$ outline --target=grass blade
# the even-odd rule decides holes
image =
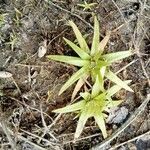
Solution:
[[[88,118],[90,117],[89,114],[85,113],[87,112],[85,111],[83,112],[82,112],[79,118],[79,119],[76,130],[74,137],[74,139],[77,139],[80,135],[82,132]]]
[[[122,88],[126,89],[128,91],[133,92],[133,90],[124,82],[112,72],[110,71],[105,74],[105,75],[108,79],[112,81]]]
[[[86,76],[84,75],[88,73],[87,72],[86,68],[82,67],[81,69],[76,72],[76,73],[72,75],[70,79],[66,82],[60,90],[59,95],[61,94],[69,87],[78,80],[78,79],[84,77],[82,76]]]
[[[82,49],[75,44],[69,40],[65,38],[64,37],[65,42],[79,55],[82,59],[89,59],[90,57],[88,53],[87,53]]]
[[[88,63],[88,61],[80,59],[81,58],[69,56],[55,55],[48,55],[47,58],[50,58],[48,59],[53,60],[66,63],[77,66],[81,67],[82,66],[83,66]]]
[[[86,100],[88,100],[90,97],[91,96],[90,93],[86,92],[82,92],[81,91],[80,96]]]
[[[103,55],[104,60],[105,59],[110,63],[112,63],[121,59],[131,56],[133,54],[129,49],[128,51],[124,51],[112,53]]]
[[[105,66],[100,68],[100,73],[98,77],[99,77],[100,86],[100,90],[103,91],[105,91],[104,86],[104,79],[106,68]]]
[[[123,102],[123,100],[113,100],[112,103],[110,106],[108,105],[108,107],[115,107],[119,105]],[[112,106],[111,106],[112,105]]]
[[[94,34],[92,43],[91,52],[92,57],[93,56],[98,53],[99,37],[99,23],[97,19],[97,17],[95,17],[94,20]]]
[[[99,94],[100,90],[100,85],[101,85],[100,81],[98,77],[98,75],[97,75],[95,83],[93,86],[92,91],[92,96],[93,98]]]
[[[96,100],[101,101],[105,99],[106,93],[104,92],[102,93],[96,97],[95,98]]]
[[[52,112],[59,113],[64,113],[73,112],[79,110],[83,108],[85,104],[85,101],[83,100],[80,101],[74,104],[66,106],[67,107],[60,108],[52,111]]]
[[[102,113],[94,116],[95,120],[99,127],[102,132],[103,137],[106,138],[107,136],[106,128],[104,118]]]
[[[78,28],[73,21],[69,21],[69,23],[73,29],[73,30],[75,34],[79,44],[81,48],[82,49],[87,52],[89,52],[90,51],[86,42]]]
[[[109,89],[107,91],[107,97],[110,97],[117,93],[122,87],[118,85],[115,85],[113,86]],[[126,84],[129,84],[131,81],[132,80],[130,80],[122,81]]]

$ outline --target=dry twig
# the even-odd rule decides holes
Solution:
[[[3,130],[6,135],[10,145],[11,145],[11,146],[13,150],[17,150],[16,147],[15,141],[13,140],[8,130],[6,123],[3,121],[1,121],[0,126],[1,126]]]
[[[135,140],[139,139],[148,134],[150,134],[150,131],[147,131],[147,132],[133,138],[129,140],[119,144],[115,145],[114,146],[110,148],[110,150],[114,150],[119,147],[131,142],[135,141]]]
[[[90,23],[87,22],[81,17],[75,13],[69,11],[63,8],[49,0],[46,0],[44,1],[50,4],[58,9],[67,13],[73,16],[78,18],[79,19],[84,23],[89,26],[89,27],[93,29],[93,28]]]

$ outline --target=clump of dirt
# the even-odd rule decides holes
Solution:
[[[0,79],[0,94],[0,119],[2,123],[5,123],[6,129],[0,126],[0,143],[1,149],[13,149],[13,144],[18,150],[51,149],[63,149],[67,150],[76,149],[89,149],[105,140],[104,139],[93,119],[89,119],[83,132],[81,137],[74,143],[73,138],[77,123],[77,119],[75,118],[75,114],[71,114],[59,115],[52,113],[52,110],[65,106],[70,103],[72,88],[68,89],[63,95],[57,95],[64,82],[78,69],[72,66],[50,61],[46,57],[38,58],[38,50],[44,41],[46,41],[47,50],[46,55],[52,54],[69,55],[77,55],[63,42],[63,36],[75,42],[75,37],[73,32],[66,22],[72,19],[77,25],[83,34],[88,34],[86,39],[90,47],[93,33],[93,12],[97,15],[100,22],[101,33],[100,37],[103,38],[107,30],[114,31],[106,48],[106,53],[127,50],[131,48],[135,51],[135,55],[112,65],[111,69],[115,72],[126,66],[129,66],[119,73],[119,77],[125,80],[129,79],[132,80],[131,86],[135,93],[131,93],[121,90],[116,96],[117,99],[123,99],[126,101],[120,106],[128,112],[122,121],[118,123],[111,122],[107,124],[108,135],[110,136],[115,132],[117,128],[121,127],[128,118],[137,108],[143,101],[146,96],[150,93],[148,82],[148,78],[150,74],[149,52],[150,38],[149,28],[150,24],[149,1],[141,2],[135,0],[131,1],[103,1],[89,0],[88,3],[98,3],[90,10],[85,11],[77,5],[83,1],[75,0],[53,1],[48,4],[48,1],[26,0],[4,0],[0,2],[0,15],[5,17],[0,22],[0,71],[4,70],[12,73],[13,78],[7,79]],[[121,143],[149,130],[149,113],[149,104],[141,115],[113,141],[104,148],[109,150],[112,145]],[[143,141],[137,140],[133,143],[125,144],[122,148],[127,149],[133,147],[147,149],[149,145],[148,139],[140,139]]]

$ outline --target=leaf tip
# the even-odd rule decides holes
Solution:
[[[61,89],[58,94],[60,96],[63,92]]]

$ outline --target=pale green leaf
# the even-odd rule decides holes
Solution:
[[[96,80],[92,88],[92,96],[93,98],[99,94],[100,90],[100,83],[101,85],[99,78],[97,74]]]
[[[69,40],[65,38],[64,39],[69,46],[83,59],[90,59],[90,57],[88,53],[87,53],[82,49],[75,44]]]
[[[106,67],[104,66],[100,68],[100,73],[102,77],[103,79],[105,75]]]
[[[102,114],[98,114],[94,116],[95,120],[99,127],[101,131],[104,138],[108,137],[107,136],[106,128],[103,114],[101,113]]]
[[[50,58],[48,59],[53,60],[66,63],[77,66],[81,66],[80,67],[85,65],[89,63],[88,62],[87,60],[83,60],[77,57],[68,56],[58,55],[48,55],[47,58]]]
[[[94,62],[92,67],[93,67],[91,70],[91,72],[93,80],[94,82],[96,80],[96,76],[100,74],[101,74],[102,78],[106,69],[106,66],[109,64],[107,62],[103,61],[98,61],[96,64],[96,66]]]
[[[103,55],[102,57],[110,63],[112,63],[121,59],[131,56],[133,53],[129,50],[127,51],[122,51],[108,54]]]
[[[98,66],[99,65],[98,63],[97,67],[96,67],[92,70],[91,74],[92,74],[92,77],[93,77],[93,81],[95,81],[97,76],[98,76],[98,79],[99,79],[99,87],[101,91],[104,91],[104,74],[105,74],[106,67],[105,66],[104,67]],[[102,65],[102,66],[105,65],[103,62],[102,64],[99,64]],[[103,64],[103,65],[102,64]]]
[[[133,92],[133,90],[124,82],[112,72],[110,71],[105,74],[105,75],[108,79],[112,81],[118,85],[122,88],[126,89],[128,91]]]
[[[104,79],[101,75],[100,73],[98,76],[99,81],[99,85],[100,91],[103,91],[101,92],[105,91],[104,86]]]
[[[65,113],[72,112],[82,109],[85,105],[85,101],[83,100],[80,101],[74,104],[66,106],[67,107],[60,108],[52,111],[52,112],[59,113]]]
[[[112,100],[110,97],[110,99],[107,103],[107,104],[104,108],[103,110],[107,112],[111,111],[110,110],[110,108],[116,107],[122,103],[124,101],[122,100]]]
[[[107,91],[107,97],[110,97],[117,93],[122,87],[118,85],[115,85],[113,86],[109,89]],[[122,81],[126,84],[129,84],[131,81],[132,80],[130,80]]]
[[[104,100],[106,96],[106,92],[104,92],[102,93],[96,97],[95,98],[95,99],[100,101]]]
[[[105,76],[106,67],[105,66],[100,68],[100,73],[98,77],[99,77],[100,86],[100,90],[103,91],[105,91],[104,86],[104,74]]]
[[[112,106],[110,107],[115,107],[119,105],[124,101],[122,100],[113,100],[112,102]]]
[[[91,97],[90,93],[86,92],[82,92],[81,91],[80,96],[86,100],[90,98]]]
[[[78,6],[85,7],[85,4],[77,4]]]
[[[95,17],[94,20],[94,34],[92,43],[91,52],[91,56],[95,56],[93,55],[98,54],[98,50],[99,40],[99,23],[97,19],[97,17]]]
[[[99,60],[97,62],[96,60],[96,65],[95,68],[97,69],[101,69],[99,68],[105,67],[109,65],[108,62]]]
[[[76,72],[76,73],[72,75],[70,79],[66,82],[60,90],[59,95],[63,93],[66,89],[76,82],[78,79],[84,77],[82,76],[86,76],[84,75],[88,73],[88,70],[86,68],[82,67],[81,69]]]
[[[87,120],[90,116],[88,113],[87,114],[85,110],[84,112],[82,112],[79,118],[76,130],[74,137],[76,139],[79,137],[82,132]]]
[[[87,44],[81,33],[78,28],[73,21],[69,21],[69,23],[73,29],[73,30],[75,34],[79,44],[81,48],[82,49],[87,52],[89,52],[89,49]]]
[[[88,4],[89,6],[93,6],[97,4],[98,3],[92,3]]]

